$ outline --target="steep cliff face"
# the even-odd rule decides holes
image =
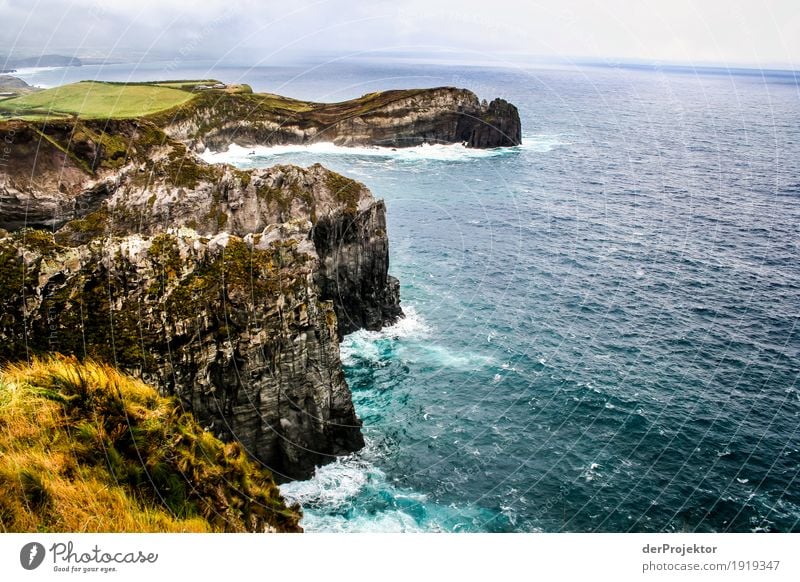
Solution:
[[[513,146],[521,144],[521,126],[517,108],[500,98],[483,105],[473,92],[463,89],[443,87],[431,89],[388,91],[366,95],[358,99],[334,104],[307,103],[274,96],[254,94],[248,95],[209,94],[158,117],[157,121],[170,136],[183,142],[193,149],[224,150],[231,142],[246,146],[255,145],[302,144],[329,141],[342,146],[369,145],[404,147],[428,143],[463,143],[469,147],[484,148]]]
[[[0,362],[55,352],[103,359],[159,387],[162,393],[176,396],[208,430],[227,441],[236,441],[284,479],[309,477],[315,466],[362,447],[363,439],[339,358],[338,337],[360,328],[377,329],[400,318],[399,282],[389,275],[385,207],[361,184],[316,165],[305,169],[283,166],[247,171],[201,163],[193,153],[207,148],[223,149],[232,143],[244,145],[330,141],[342,145],[410,146],[425,142],[463,143],[471,147],[513,146],[521,141],[517,108],[499,99],[483,105],[473,93],[458,88],[382,92],[339,104],[319,104],[244,92],[207,92],[181,106],[148,119],[95,121],[80,119],[0,123],[0,299],[5,307],[0,318]]]
[[[18,290],[5,289],[6,309],[2,326],[5,358],[55,351],[112,362],[176,397],[212,432],[223,439],[240,441],[247,451],[285,479],[310,475],[314,466],[363,446],[360,428],[340,366],[334,305],[320,298],[314,279],[317,257],[307,237],[308,223],[289,224],[242,238],[223,233],[209,239],[188,228],[152,236],[133,235],[98,239],[75,248],[61,247],[42,231],[22,232],[0,241],[5,269],[26,274]]]
[[[502,99],[495,99],[486,106],[482,107],[479,117],[480,123],[468,124],[462,131],[465,143],[474,148],[490,148],[500,146],[513,146],[521,144],[521,126],[518,112],[515,106]]]
[[[0,238],[0,297],[6,308],[0,321],[0,360],[22,359],[31,354],[55,352],[94,357],[111,362],[174,395],[214,434],[240,444],[284,479],[308,477],[316,466],[364,445],[360,427],[340,365],[337,336],[362,326],[377,328],[400,316],[397,282],[388,276],[388,242],[385,230],[385,207],[364,186],[317,165],[307,169],[285,166],[245,172],[230,167],[205,165],[150,124],[122,124],[115,135],[129,136],[121,163],[111,162],[105,153],[101,128],[86,121],[67,132],[64,127],[31,127],[49,151],[48,164],[62,163],[73,172],[68,188],[60,189],[49,178],[25,183],[22,178],[26,160],[10,159],[7,180],[31,208],[43,200],[67,209],[70,220],[50,218],[45,206],[38,207],[39,226],[64,224],[56,230],[17,229],[20,221],[3,218],[3,227],[15,231]],[[97,205],[77,204],[98,183],[107,184]]]
[[[395,321],[400,314],[397,281],[388,276],[388,243],[383,202],[376,201],[362,184],[330,172],[318,164],[305,170],[283,166],[245,172],[229,167],[213,167],[198,162],[191,153],[148,122],[118,121],[110,122],[51,123],[41,126],[20,122],[0,125],[0,139],[9,142],[12,155],[4,159],[0,178],[0,228],[15,230],[25,227],[54,229],[58,242],[77,246],[102,235],[156,234],[170,227],[187,226],[206,236],[222,231],[242,236],[263,230],[266,226],[302,218],[315,225],[313,239],[321,259],[316,281],[323,290],[322,297],[334,301],[342,335],[360,327],[375,329]]]
[[[338,317],[340,337],[358,329],[378,330],[388,322],[395,322],[402,314],[399,304],[399,280],[388,275],[388,241],[386,237],[385,206],[381,200],[361,212],[350,215],[326,216],[317,221],[311,235],[320,258],[320,265],[315,276],[323,296],[331,298],[335,306]]]

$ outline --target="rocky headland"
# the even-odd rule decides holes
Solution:
[[[168,134],[193,149],[201,151],[207,147],[217,151],[232,143],[247,146],[258,145],[307,144],[318,142],[329,142],[343,146],[368,146],[405,147],[429,143],[462,143],[468,147],[485,148],[517,146],[521,143],[521,125],[516,107],[502,99],[482,103],[472,91],[450,87],[432,89],[396,90],[374,93],[347,102],[328,104],[299,101],[275,95],[213,91],[205,92],[186,105],[158,116],[158,120]]]
[[[283,166],[248,171],[203,162],[194,154],[206,148],[329,141],[341,144],[409,146],[428,141],[487,147],[518,145],[521,137],[517,109],[501,100],[481,104],[471,91],[444,88],[374,94],[349,102],[325,106],[244,91],[201,91],[188,103],[146,118],[109,120],[33,118],[0,122],[0,295],[4,307],[0,322],[0,362],[14,362],[42,354],[60,353],[104,361],[157,387],[162,394],[175,397],[209,432],[226,442],[235,441],[283,480],[310,477],[315,467],[364,446],[361,429],[341,367],[338,342],[342,335],[361,328],[378,329],[401,318],[399,282],[389,275],[385,206],[364,185],[316,165],[306,168]]]

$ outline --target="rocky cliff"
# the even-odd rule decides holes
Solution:
[[[219,151],[234,143],[244,146],[330,142],[344,146],[369,145],[404,147],[428,143],[463,143],[469,147],[484,148],[514,146],[521,144],[521,125],[516,107],[501,99],[482,104],[476,95],[468,90],[449,87],[430,89],[385,91],[345,102],[329,104],[305,102],[267,94],[236,94],[209,91],[181,107],[157,116],[157,121],[170,136],[197,150],[208,148]]]
[[[194,153],[207,147],[223,149],[233,142],[242,145],[331,141],[344,145],[369,144],[401,147],[425,142],[464,143],[471,147],[511,146],[520,142],[519,118],[515,107],[499,99],[483,105],[470,91],[450,88],[385,92],[338,104],[307,103],[270,95],[207,90],[175,109],[137,120],[56,119],[0,122],[0,299],[4,307],[0,321],[0,363],[56,352],[107,361],[176,397],[210,432],[226,441],[236,441],[283,479],[309,477],[315,466],[362,447],[363,438],[340,363],[338,337],[360,328],[377,329],[400,318],[399,282],[389,275],[385,206],[361,184],[317,165],[306,168],[283,166],[247,171],[202,163]]]
[[[226,440],[236,440],[284,479],[308,477],[316,466],[362,446],[364,442],[340,364],[337,336],[361,326],[377,328],[400,316],[396,281],[389,277],[384,205],[362,185],[317,165],[307,169],[288,166],[249,171],[204,164],[147,122],[79,122],[40,126],[21,122],[5,130],[17,153],[7,159],[1,198],[3,227],[12,231],[0,239],[0,295],[5,307],[0,323],[1,359],[18,360],[31,354],[58,352],[109,361],[174,395],[215,434]],[[28,152],[38,147],[39,155],[32,159]]]

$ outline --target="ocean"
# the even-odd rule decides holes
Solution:
[[[433,144],[405,150],[317,146],[241,149],[206,154],[207,159],[250,167],[320,163],[362,182],[387,202],[392,274],[400,279],[405,320],[380,332],[353,332],[342,343],[343,363],[368,444],[364,450],[318,469],[314,479],[282,485],[284,495],[303,504],[305,531],[587,532],[730,531],[800,531],[800,331],[800,85],[793,72],[608,66],[472,66],[363,58],[270,67],[246,67],[213,63],[152,63],[23,72],[25,80],[50,86],[77,79],[142,80],[209,76],[299,98],[332,102],[387,88],[452,85],[473,89],[481,98],[503,97],[519,106],[525,139],[521,147],[482,151]]]

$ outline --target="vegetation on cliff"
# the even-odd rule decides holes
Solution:
[[[235,142],[241,145],[268,145],[330,141],[344,145],[387,145],[403,147],[425,142],[464,143],[471,147],[517,146],[521,140],[519,116],[515,107],[499,98],[483,105],[472,91],[450,87],[381,91],[338,103],[320,103],[298,100],[269,93],[254,93],[248,85],[227,85],[214,80],[125,83],[84,81],[16,97],[0,100],[0,118],[44,122],[58,120],[139,119],[146,118],[174,138],[193,148],[221,148]]]
[[[101,119],[131,119],[147,116],[164,123],[172,122],[172,114],[180,118],[193,115],[198,108],[213,106],[235,113],[237,117],[248,113],[258,119],[264,114],[284,113],[305,114],[311,120],[321,123],[332,123],[341,119],[366,114],[400,100],[424,95],[428,89],[395,90],[370,93],[358,98],[338,103],[319,103],[299,100],[270,93],[255,93],[246,85],[225,85],[216,80],[182,80],[151,82],[132,82],[82,81],[0,101],[0,116],[33,120],[64,118]]]
[[[299,532],[299,509],[286,506],[269,472],[252,462],[238,443],[223,443],[201,428],[172,398],[162,397],[151,387],[104,364],[58,356],[33,360],[31,364],[6,365],[0,372],[0,497],[0,530],[11,532],[40,531],[99,532],[213,531],[226,532]]]

